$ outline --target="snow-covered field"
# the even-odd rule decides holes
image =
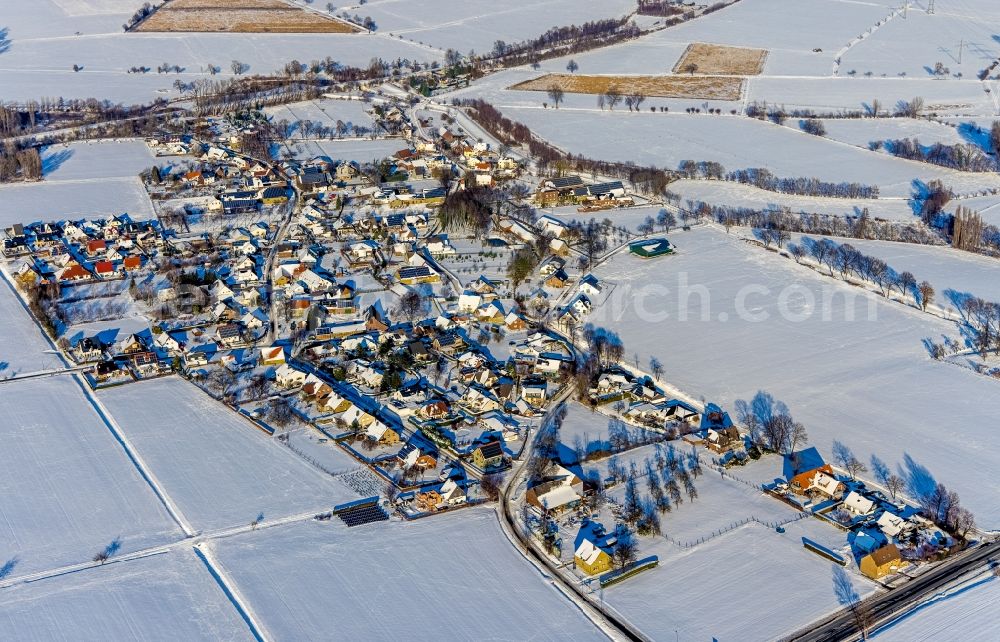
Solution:
[[[850,181],[879,185],[883,196],[910,196],[913,181],[939,178],[959,193],[986,187],[1000,187],[1000,176],[965,173],[895,158],[753,119],[676,114],[612,112],[517,108],[509,108],[503,111],[508,117],[526,124],[537,134],[566,150],[590,157],[675,168],[684,160],[706,160],[719,162],[728,170],[763,166],[782,177],[814,177],[831,182]]]
[[[154,158],[144,141],[133,139],[121,140],[95,141],[80,142],[50,146],[44,149],[41,155],[45,181],[81,181],[114,178],[133,178],[156,163],[163,163]]]
[[[118,563],[111,560],[108,564],[28,584],[20,584],[2,590],[0,602],[0,639],[21,641],[78,640],[108,641],[127,640],[163,641],[174,640],[234,641],[251,639],[251,632],[208,571],[189,548]]]
[[[312,467],[286,448],[272,441],[249,422],[187,382],[175,376],[111,389],[100,393],[100,398],[183,514],[196,528],[209,529],[249,523],[261,512],[267,519],[311,511],[320,511],[356,497],[345,485]]]
[[[5,378],[20,374],[66,367],[52,347],[48,344],[6,280],[0,283],[0,316],[4,321],[3,330],[0,334],[0,378]]]
[[[849,243],[863,253],[881,258],[898,273],[909,271],[915,275],[918,281],[928,280],[937,291],[936,304],[945,308],[957,318],[958,313],[953,302],[948,298],[947,291],[951,290],[960,293],[970,293],[991,301],[1000,301],[1000,281],[997,277],[1000,267],[994,259],[946,247],[927,246],[904,243],[833,238],[836,243]]]
[[[0,29],[8,28],[9,50],[0,54],[0,83],[6,100],[28,100],[50,95],[77,98],[97,97],[127,104],[149,101],[159,96],[175,96],[174,80],[188,82],[209,77],[208,64],[221,67],[223,76],[230,74],[230,61],[238,60],[249,66],[250,73],[268,73],[280,69],[293,58],[305,62],[331,57],[344,65],[367,66],[372,57],[426,61],[440,60],[441,51],[383,35],[321,34],[245,34],[186,33],[180,34],[124,33],[121,26],[142,3],[138,0],[40,0],[32,2],[12,2],[5,8]],[[158,74],[154,69],[165,62],[183,67],[182,73]],[[127,74],[130,67],[146,66],[154,70],[145,74]],[[84,68],[77,73],[72,70],[74,63]]]
[[[453,48],[465,54],[472,50],[482,54],[490,51],[497,40],[514,43],[536,37],[551,27],[567,26],[605,18],[616,18],[634,11],[635,3],[628,0],[526,0],[510,3],[496,3],[489,0],[469,0],[459,3],[448,0],[373,0],[351,12],[373,17],[380,33],[430,45],[440,49]]]
[[[495,513],[488,509],[470,509],[409,523],[385,522],[348,529],[336,519],[325,523],[312,522],[274,528],[222,540],[214,544],[215,557],[240,590],[266,632],[275,639],[323,639],[334,633],[338,639],[375,639],[424,638],[511,640],[595,640],[603,637],[581,612],[515,551],[500,530]]]
[[[983,84],[972,79],[940,81],[928,78],[864,77],[862,69],[854,78],[846,76],[847,68],[839,77],[790,77],[760,77],[750,79],[747,92],[750,99],[784,106],[789,109],[800,108],[821,112],[835,112],[843,110],[860,111],[874,99],[878,99],[886,109],[894,109],[899,101],[908,101],[915,97],[923,97],[928,111],[944,115],[980,114],[993,115],[999,112],[990,94],[984,92]]]
[[[74,378],[63,376],[0,384],[0,430],[3,446],[0,450],[0,486],[3,498],[0,502],[0,566],[12,559],[17,561],[11,576],[89,561],[93,555],[119,537],[123,553],[175,540],[183,536],[153,492],[85,397]],[[6,593],[0,603],[7,603]]]
[[[875,74],[887,74],[891,76],[905,72],[908,76],[931,77],[936,63],[940,62],[952,72],[944,77],[946,82],[960,72],[965,78],[975,79],[979,71],[985,68],[1000,56],[1000,43],[994,38],[1000,17],[995,3],[988,0],[952,0],[937,8],[935,14],[928,14],[922,10],[926,3],[912,4],[906,19],[896,18],[883,25],[871,36],[852,46],[842,59],[841,73],[854,68],[859,74],[870,71]]]
[[[702,394],[730,409],[737,399],[749,399],[760,389],[787,403],[793,415],[805,424],[813,444],[829,457],[834,439],[848,444],[864,462],[874,453],[898,470],[918,490],[937,480],[956,490],[986,528],[1000,524],[1000,512],[994,498],[1000,487],[977,474],[1000,456],[985,431],[1000,407],[995,382],[963,369],[932,361],[923,346],[923,339],[958,334],[955,325],[885,301],[798,267],[789,260],[751,247],[715,228],[702,228],[677,237],[678,254],[647,262],[623,252],[599,268],[597,276],[620,281],[609,300],[591,315],[592,324],[613,328],[624,340],[626,354],[638,353],[642,363],[654,354],[665,364],[665,380],[682,389]],[[632,291],[621,283],[628,280]]]
[[[712,205],[755,208],[760,210],[787,208],[796,213],[803,212],[837,216],[859,216],[866,207],[873,218],[897,221],[917,221],[909,200],[903,197],[871,199],[848,199],[800,196],[781,194],[739,183],[697,180],[680,180],[670,185],[668,189],[682,197],[681,206],[688,208],[687,201],[704,202]]]
[[[979,576],[972,582],[934,598],[906,616],[874,634],[870,639],[882,642],[928,642],[950,639],[960,639],[964,642],[990,642],[1000,637],[1000,621],[997,617],[996,607],[1000,600],[1000,582],[993,576]]]
[[[112,140],[83,142],[50,146],[42,151],[44,178],[43,182],[0,185],[0,225],[79,218],[108,217],[126,212],[135,219],[146,219],[154,217],[153,206],[137,174],[158,162],[149,151],[145,143],[139,140]]]
[[[937,143],[949,145],[968,143],[967,139],[962,136],[958,127],[951,127],[934,121],[895,118],[891,119],[825,119],[823,123],[829,138],[867,149],[870,142],[894,139],[913,138],[928,146]],[[796,128],[798,121],[790,121]]]

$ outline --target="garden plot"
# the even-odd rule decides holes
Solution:
[[[627,619],[651,639],[670,640],[672,635],[681,639],[755,640],[775,639],[842,607],[834,587],[834,575],[846,572],[859,594],[865,595],[873,591],[876,585],[865,582],[850,569],[846,571],[804,548],[802,544],[803,535],[825,545],[830,533],[843,539],[843,532],[812,518],[786,525],[784,534],[756,524],[749,524],[689,550],[684,550],[666,543],[653,547],[643,546],[647,539],[640,540],[640,558],[653,553],[659,554],[660,566],[603,591],[604,602]],[[725,616],[720,615],[720,605],[724,605]]]
[[[288,449],[276,443],[249,422],[186,381],[173,377],[110,389],[100,394],[100,398],[185,516],[196,528],[211,529],[248,523],[260,513],[270,518],[323,509],[356,497],[350,490],[331,477],[314,468]]]
[[[412,41],[425,43],[440,49],[452,48],[464,53],[474,50],[481,54],[491,50],[497,40],[514,43],[537,37],[549,28],[583,23],[600,19],[621,17],[635,10],[635,3],[628,0],[527,0],[515,3],[498,4],[489,0],[470,0],[460,3],[444,0],[374,0],[361,7],[355,7],[351,12],[373,17],[379,32]]]
[[[265,630],[276,639],[314,639],[329,636],[332,630],[342,639],[388,639],[442,632],[451,639],[532,640],[573,640],[601,638],[601,634],[587,618],[520,555],[501,532],[494,510],[466,509],[451,515],[441,515],[404,524],[392,521],[348,529],[337,520],[273,528],[223,540],[214,545],[216,559],[247,600]]]
[[[576,206],[567,206],[539,209],[539,215],[548,215],[558,219],[567,224],[577,222],[584,224],[593,219],[599,222],[607,220],[611,222],[611,231],[607,238],[609,247],[615,247],[628,241],[630,237],[621,231],[624,230],[636,235],[639,226],[645,222],[648,217],[657,218],[659,212],[662,207],[658,206],[641,206],[625,208],[617,208],[594,212],[579,212]],[[673,183],[669,188],[673,191]]]
[[[110,561],[106,565],[3,589],[3,598],[0,602],[0,638],[7,640],[199,640],[210,641],[251,639],[251,631],[202,563],[189,548],[123,562]]]
[[[274,122],[285,120],[291,124],[302,121],[309,121],[313,124],[336,129],[338,122],[342,122],[346,127],[350,128],[355,125],[362,127],[371,127],[373,122],[371,116],[366,112],[367,104],[361,101],[348,100],[320,99],[267,108],[263,111]],[[301,138],[306,137],[300,128],[296,128],[291,137]]]
[[[567,414],[560,430],[560,458],[564,461],[574,461],[577,457],[577,452],[590,453],[610,451],[608,424],[612,417],[574,402],[567,405]],[[658,437],[659,436],[636,426],[628,425],[629,433],[638,441],[644,438]],[[597,467],[597,463],[590,462],[582,464],[585,471]],[[601,466],[602,478],[606,475],[606,464]]]
[[[909,197],[913,180],[928,181],[938,177],[958,193],[976,189],[1000,187],[1000,176],[966,173],[890,157],[753,119],[692,115],[615,112],[554,110],[511,108],[503,111],[508,117],[526,124],[538,135],[566,150],[593,158],[649,164],[674,169],[684,160],[705,160],[720,162],[726,170],[764,166],[780,177],[813,177],[830,182],[852,182],[879,185],[882,196]],[[637,147],[633,141],[644,141]],[[735,148],[731,142],[741,141]]]
[[[703,464],[701,476],[691,479],[698,495],[692,502],[685,493],[679,477],[675,475],[682,493],[682,504],[673,503],[671,512],[660,515],[662,532],[676,541],[692,544],[751,519],[768,524],[788,522],[798,517],[798,512],[763,492],[752,484],[724,477],[717,471]],[[661,487],[665,478],[662,472],[657,470],[655,459],[658,446],[665,457],[670,445],[674,447],[677,458],[686,466],[691,447],[678,442],[641,447],[615,456],[617,464],[627,471],[633,462],[637,470],[636,485],[642,502],[654,502],[649,490],[646,461],[652,466]],[[608,477],[611,460],[607,459],[596,466],[585,463],[582,467],[585,474],[592,469],[599,471],[603,479]],[[620,505],[624,505],[625,485],[620,483],[608,492],[608,498]],[[704,461],[711,459],[711,453],[702,452]],[[845,537],[837,547],[843,546],[846,542]],[[738,468],[734,475],[740,474]]]
[[[183,536],[152,490],[85,397],[74,378],[63,376],[0,384],[0,412],[4,418],[0,430],[4,446],[0,451],[0,486],[3,490],[3,500],[0,504],[0,566],[10,560],[17,560],[10,577],[86,561],[117,538],[123,553],[177,540]]]
[[[613,328],[622,337],[627,355],[637,351],[642,362],[655,355],[665,363],[665,380],[683,390],[699,393],[730,410],[737,399],[750,399],[761,389],[787,404],[794,416],[806,426],[813,445],[829,458],[834,440],[847,444],[863,462],[875,453],[910,482],[910,492],[924,492],[928,484],[939,481],[957,491],[985,528],[1000,525],[1000,506],[994,501],[1000,485],[979,476],[1000,454],[985,432],[1000,409],[995,381],[963,369],[932,361],[923,346],[924,339],[957,334],[955,326],[795,266],[790,260],[753,248],[715,228],[702,228],[685,234],[683,247],[673,256],[646,262],[621,253],[595,271],[598,277],[620,280],[611,297],[590,315],[592,324]],[[719,377],[719,358],[724,354],[726,377]],[[948,431],[940,432],[943,418],[947,417]],[[620,283],[626,274],[632,290]]]
[[[5,273],[4,280],[0,285],[0,316],[4,321],[3,331],[0,335],[0,378],[4,378],[39,371],[64,368],[65,365],[51,345],[43,338],[42,331],[34,322],[28,311],[24,308],[8,281]]]
[[[931,642],[959,637],[965,642],[990,642],[1000,637],[1000,622],[996,616],[996,606],[1000,601],[1000,581],[989,575],[981,575],[970,582],[938,595],[905,616],[873,634],[870,639],[882,642]]]

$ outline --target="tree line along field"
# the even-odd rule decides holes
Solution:
[[[136,32],[214,32],[263,33],[355,33],[358,29],[344,22],[291,6],[282,0],[171,0],[135,28]]]
[[[704,43],[691,43],[673,68],[674,73],[684,73],[708,75],[734,75],[741,76],[758,75],[762,72],[768,51],[761,49],[724,46]]]
[[[537,91],[547,91],[556,86],[569,93],[600,95],[615,88],[621,95],[640,94],[650,97],[686,98],[710,100],[739,100],[744,82],[741,78],[728,76],[612,76],[553,74],[546,75],[511,86],[510,90]]]

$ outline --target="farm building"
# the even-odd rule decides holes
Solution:
[[[666,238],[659,238],[657,239],[650,239],[634,242],[629,245],[630,252],[643,258],[652,258],[669,254],[673,252],[673,247]]]

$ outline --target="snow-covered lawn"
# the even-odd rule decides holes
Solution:
[[[649,113],[510,108],[503,110],[508,117],[526,124],[537,134],[568,151],[606,160],[630,161],[674,169],[684,160],[717,161],[727,170],[764,166],[781,177],[812,177],[831,182],[847,181],[880,186],[882,196],[911,196],[913,181],[940,178],[957,193],[985,187],[1000,187],[1000,176],[959,172],[921,163],[894,158],[757,120],[739,117]]]
[[[503,534],[491,509],[469,509],[407,523],[384,522],[348,529],[336,518],[327,523],[311,522],[272,528],[215,542],[215,557],[246,598],[267,633],[277,639],[320,639],[334,634],[340,639],[370,639],[429,638],[509,640],[591,640],[603,637],[584,615],[514,550]]]
[[[327,127],[335,128],[339,120],[349,126],[354,125],[370,127],[372,123],[372,118],[366,111],[370,106],[361,101],[353,100],[320,99],[267,108],[263,111],[275,122],[286,120],[290,123],[309,120],[315,124],[320,123]],[[292,134],[296,137],[302,137],[302,132],[297,130]]]
[[[112,561],[103,566],[3,589],[3,598],[0,602],[0,638],[7,640],[33,641],[62,640],[203,640],[207,642],[251,639],[251,632],[203,564],[189,548],[118,563]]]
[[[991,575],[977,577],[969,583],[934,598],[906,616],[869,638],[881,642],[928,642],[947,639],[960,639],[966,642],[990,642],[1000,637],[1000,621],[997,617],[996,607],[1000,600],[1000,581]]]
[[[645,261],[623,252],[597,270],[598,277],[620,280],[618,288],[589,318],[596,325],[612,328],[623,338],[626,354],[638,353],[642,363],[655,354],[665,364],[665,380],[690,393],[702,395],[730,410],[737,399],[750,399],[761,389],[786,403],[794,416],[805,424],[813,444],[828,457],[835,439],[849,445],[863,462],[875,453],[919,490],[938,480],[957,491],[985,528],[1000,524],[1000,511],[994,499],[1000,486],[980,475],[1000,454],[987,432],[1000,407],[995,381],[930,359],[922,343],[924,339],[958,334],[953,324],[883,300],[795,265],[792,261],[748,246],[718,229],[704,228],[676,237],[677,255]]]
[[[749,524],[688,551],[665,545],[658,551],[660,566],[603,591],[604,602],[629,620],[651,639],[660,640],[679,639],[756,640],[776,639],[840,607],[834,587],[834,574],[844,570],[802,547],[802,536],[820,541],[825,531],[840,532],[830,526],[809,518],[789,525],[783,534],[756,524]],[[867,594],[875,588],[849,568],[848,572],[859,594]],[[639,556],[648,555],[650,551],[643,549]]]
[[[0,384],[0,430],[3,446],[0,450],[0,487],[3,498],[0,502],[0,564],[17,559],[11,576],[83,562],[119,537],[123,553],[179,539],[183,536],[153,492],[87,400],[73,377],[63,376]]]
[[[197,528],[210,529],[249,523],[260,513],[271,518],[324,509],[357,497],[338,481],[314,468],[283,446],[276,443],[246,420],[182,379],[171,377],[102,391],[99,396],[184,516]]]
[[[317,156],[327,156],[334,160],[352,160],[361,163],[371,162],[392,156],[396,152],[409,146],[406,141],[399,139],[340,139],[336,140],[310,141],[297,141],[289,146],[295,153],[297,158],[307,160]]]

